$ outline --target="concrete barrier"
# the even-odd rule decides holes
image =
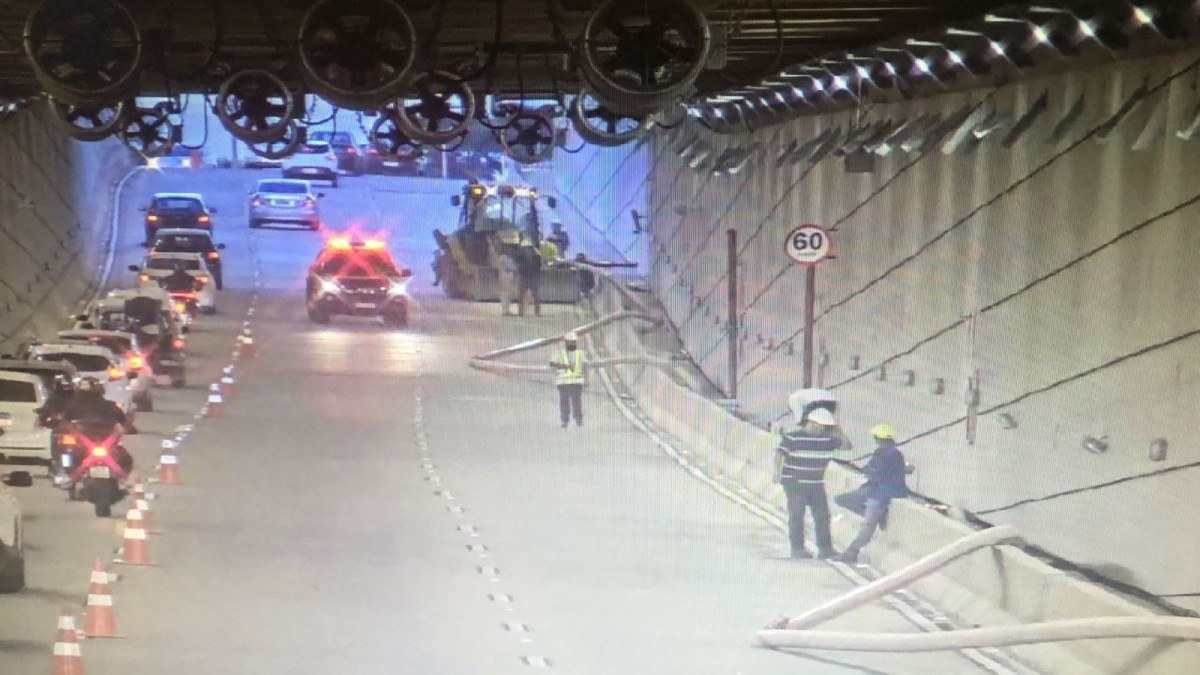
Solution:
[[[1053,567],[1013,546],[1000,546],[975,552],[913,585],[910,590],[936,606],[958,626],[997,626],[1100,617],[1153,616],[1155,612],[1108,590]],[[782,490],[773,480],[773,452],[778,437],[740,419],[721,406],[684,387],[661,368],[617,366],[610,369],[654,425],[669,436],[711,474],[721,472],[735,480],[778,513],[784,510]],[[1167,639],[1133,638],[1025,645],[1008,648],[1008,652],[1042,672],[1168,675],[1200,672],[1200,644]],[[897,570],[972,532],[969,526],[911,500],[898,500],[892,508],[887,529],[879,531],[863,555],[874,567],[886,573]],[[634,326],[625,322],[607,326],[600,339],[605,352],[630,356],[648,354]],[[856,488],[863,480],[857,472],[832,464],[826,477],[830,496]],[[835,506],[834,539],[839,549],[856,535],[860,517]],[[594,297],[596,311],[603,314],[621,309],[625,302],[612,290],[603,286]]]
[[[37,104],[0,124],[0,234],[0,352],[8,351],[31,337],[48,335],[62,326],[64,317],[95,292],[105,268],[114,220],[112,211],[116,186],[135,167],[129,152],[115,139],[90,144],[69,140],[55,125],[50,115]]]

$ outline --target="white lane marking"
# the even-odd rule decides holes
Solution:
[[[690,474],[727,498],[781,531],[788,531],[785,519],[769,505],[759,505],[757,497],[744,498],[737,493],[750,494],[743,486],[736,493],[711,478],[704,472],[691,465],[684,457],[691,455],[690,451],[676,447],[648,420],[644,420],[630,408],[618,393],[606,369],[599,369],[600,378],[613,403],[627,420],[646,435],[667,455],[673,459]],[[945,630],[925,615],[937,612],[932,605],[913,596],[907,604],[892,594],[882,597],[884,603],[926,632],[939,632]],[[990,672],[1002,675],[1009,675],[1018,672],[1019,664],[1009,665],[1010,661],[1004,653],[993,650],[965,649],[959,652],[963,657]],[[866,585],[869,581],[851,566],[836,561],[824,561],[830,566],[857,586]]]

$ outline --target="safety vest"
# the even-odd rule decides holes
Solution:
[[[555,385],[578,384],[584,384],[585,380],[584,361],[583,353],[582,349],[576,349],[573,353],[563,349],[562,354],[561,363],[568,367],[556,369]]]

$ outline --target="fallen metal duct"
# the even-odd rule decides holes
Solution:
[[[1200,619],[1176,617],[1133,617],[1129,616],[1095,617],[930,633],[861,633],[842,631],[814,631],[810,629],[900,589],[936,572],[955,560],[979,549],[1021,539],[1013,526],[998,526],[970,534],[907,566],[796,617],[775,622],[757,633],[758,640],[764,645],[775,648],[798,648],[854,651],[915,652],[991,648],[1026,644],[1089,639],[1148,638],[1200,640]]]

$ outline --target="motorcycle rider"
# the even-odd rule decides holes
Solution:
[[[195,280],[181,265],[177,265],[171,274],[161,279],[160,286],[170,292],[189,291],[193,290],[195,286]]]
[[[80,382],[73,396],[66,406],[62,416],[66,420],[83,420],[110,423],[115,426],[119,424],[127,434],[136,434],[137,430],[120,407],[103,396],[103,387],[95,377],[85,377]]]

